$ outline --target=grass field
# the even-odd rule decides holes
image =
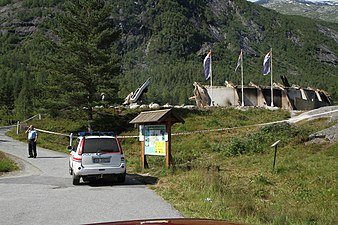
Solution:
[[[145,174],[158,182],[148,182],[149,186],[177,209],[186,217],[213,218],[255,224],[338,224],[337,213],[338,209],[337,198],[337,169],[338,143],[314,144],[306,144],[308,135],[333,125],[329,120],[323,119],[312,120],[291,125],[285,123],[263,126],[254,126],[255,124],[283,120],[289,118],[289,112],[280,110],[274,111],[259,109],[251,109],[244,111],[233,109],[215,109],[202,111],[190,110],[184,110],[179,112],[185,120],[185,124],[175,124],[172,129],[173,133],[179,132],[205,130],[221,128],[234,128],[222,131],[172,136],[172,154],[174,164],[168,171],[165,167],[164,157],[154,156],[148,158],[149,169],[142,169],[140,165],[140,144],[137,138],[123,139],[121,140],[127,160],[129,174]],[[137,130],[128,123],[137,113],[124,112],[124,116],[107,111],[96,114],[96,119],[91,123],[99,130],[117,130],[120,135],[137,135]],[[58,119],[46,118],[41,121],[33,121],[34,125],[39,128],[64,133],[69,133],[84,130],[88,122],[71,119]],[[40,133],[38,145],[55,150],[64,151],[69,142],[68,138]],[[271,146],[276,140],[281,140],[278,146],[275,170],[272,170],[274,150]],[[20,134],[18,138],[24,140],[26,135]]]
[[[12,160],[0,150],[0,175],[5,172],[10,172],[18,169],[18,167],[13,160]]]

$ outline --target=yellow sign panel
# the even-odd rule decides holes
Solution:
[[[166,142],[164,141],[159,141],[155,142],[155,154],[160,155],[165,155],[166,153]]]

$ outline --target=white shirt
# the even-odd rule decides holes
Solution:
[[[37,136],[37,132],[34,128],[33,130],[29,130],[28,133],[28,139],[35,139]]]

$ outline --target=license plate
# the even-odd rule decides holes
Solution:
[[[96,163],[110,163],[110,158],[93,158],[93,162]]]

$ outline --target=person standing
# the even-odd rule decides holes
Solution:
[[[28,151],[29,155],[28,158],[36,158],[37,156],[36,144],[37,142],[38,134],[36,130],[33,125],[30,125],[26,131],[25,133],[28,134]]]

